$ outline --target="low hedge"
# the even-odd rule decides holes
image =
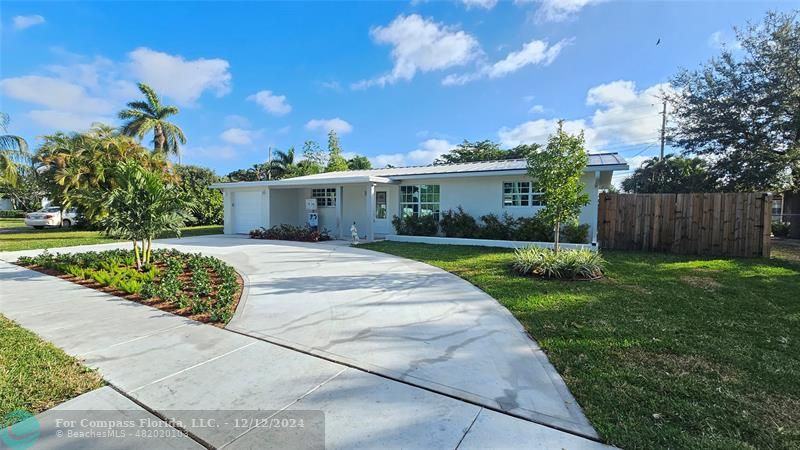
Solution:
[[[771,228],[772,234],[776,237],[788,237],[790,230],[790,224],[785,222],[773,221]]]
[[[407,216],[400,219],[396,215],[392,222],[397,232],[402,235],[431,236],[436,235],[440,227],[443,234],[448,237],[486,239],[493,240],[506,240],[540,242],[552,242],[554,238],[553,228],[538,213],[531,217],[514,217],[507,213],[502,216],[491,214],[481,216],[479,221],[459,207],[455,210],[449,210],[442,213],[442,217],[438,225],[431,216]],[[588,243],[590,225],[586,224],[571,223],[562,225],[560,233],[560,242],[580,244]]]
[[[0,210],[0,218],[24,218],[25,216],[25,212],[21,210]]]
[[[287,240],[291,241],[314,242],[331,240],[332,238],[327,230],[315,230],[307,226],[297,226],[286,224],[272,226],[268,229],[263,227],[250,231],[250,237],[254,239]]]

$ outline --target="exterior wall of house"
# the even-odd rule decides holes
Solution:
[[[461,207],[476,218],[492,213],[502,216],[505,212],[515,217],[531,217],[542,207],[538,206],[505,206],[503,200],[503,182],[530,181],[526,175],[500,176],[459,176],[423,179],[406,179],[397,184],[376,184],[375,191],[387,192],[387,218],[383,220],[374,218],[375,205],[367,206],[367,193],[369,188],[368,184],[320,185],[316,188],[337,188],[337,201],[340,207],[318,207],[319,227],[329,230],[335,237],[349,237],[349,227],[354,221],[362,237],[367,231],[371,221],[375,235],[395,234],[390,220],[400,213],[400,187],[406,185],[440,185],[440,212]],[[263,215],[266,226],[282,224],[304,225],[306,221],[305,199],[311,198],[312,188],[271,188],[265,196],[264,211],[253,212]],[[581,210],[579,221],[590,225],[590,241],[596,240],[598,189],[598,184],[603,185],[610,181],[611,172],[586,172],[582,178],[590,198],[590,204]],[[224,189],[225,207],[225,233],[234,233],[233,216],[230,210],[237,191],[253,189],[244,188]],[[337,210],[341,207],[342,231],[337,222]]]
[[[403,180],[400,185],[413,185],[424,184],[440,186],[440,210],[443,212],[451,209],[455,210],[460,206],[468,213],[478,219],[483,215],[493,213],[501,217],[506,212],[515,217],[530,217],[537,213],[541,206],[503,206],[503,182],[530,181],[530,178],[524,175],[515,176],[492,176],[452,177],[431,179]],[[590,225],[590,239],[594,240],[596,230],[597,216],[598,188],[596,184],[596,172],[588,172],[581,178],[590,196],[590,204],[582,209],[579,219],[580,223],[586,223]],[[390,205],[390,216],[399,214],[399,196],[394,205]],[[400,187],[392,186],[399,191]]]

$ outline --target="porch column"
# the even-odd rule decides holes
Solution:
[[[344,227],[342,221],[342,213],[343,191],[343,186],[337,186],[336,199],[336,217],[337,221],[338,233],[340,239],[344,238]]]
[[[366,200],[367,204],[366,206],[367,218],[366,222],[367,226],[366,235],[366,241],[374,241],[374,227],[375,213],[374,209],[375,203],[375,183],[369,183],[367,187],[367,191]]]

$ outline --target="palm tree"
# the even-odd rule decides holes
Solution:
[[[29,161],[30,158],[27,143],[24,138],[18,136],[3,133],[0,137],[0,184],[15,186],[17,182],[18,164]],[[8,114],[0,112],[0,131],[6,133],[8,124],[10,120]]]
[[[135,101],[128,103],[128,109],[119,112],[118,117],[127,121],[121,128],[122,134],[141,139],[152,130],[153,136],[154,151],[163,154],[173,154],[177,156],[180,164],[180,155],[179,144],[186,144],[186,138],[183,132],[178,126],[167,120],[171,116],[176,114],[180,111],[176,106],[168,105],[162,105],[159,97],[152,88],[143,83],[138,83],[138,88],[146,97],[146,101]]]
[[[278,150],[274,151],[275,158],[270,163],[269,170],[273,178],[278,179],[285,178],[293,176],[296,170],[296,166],[294,161],[295,153],[294,147],[291,147],[285,152]]]

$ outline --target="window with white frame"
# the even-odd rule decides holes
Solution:
[[[420,216],[433,215],[434,219],[438,222],[440,213],[440,185],[405,185],[400,187],[400,209],[403,216],[411,215]]]
[[[318,208],[329,207],[336,207],[336,188],[313,188],[312,191],[312,197],[316,199]]]
[[[542,193],[538,192],[533,192],[533,188],[531,182],[525,181],[517,181],[513,182],[503,182],[503,207],[520,206],[543,206]]]

